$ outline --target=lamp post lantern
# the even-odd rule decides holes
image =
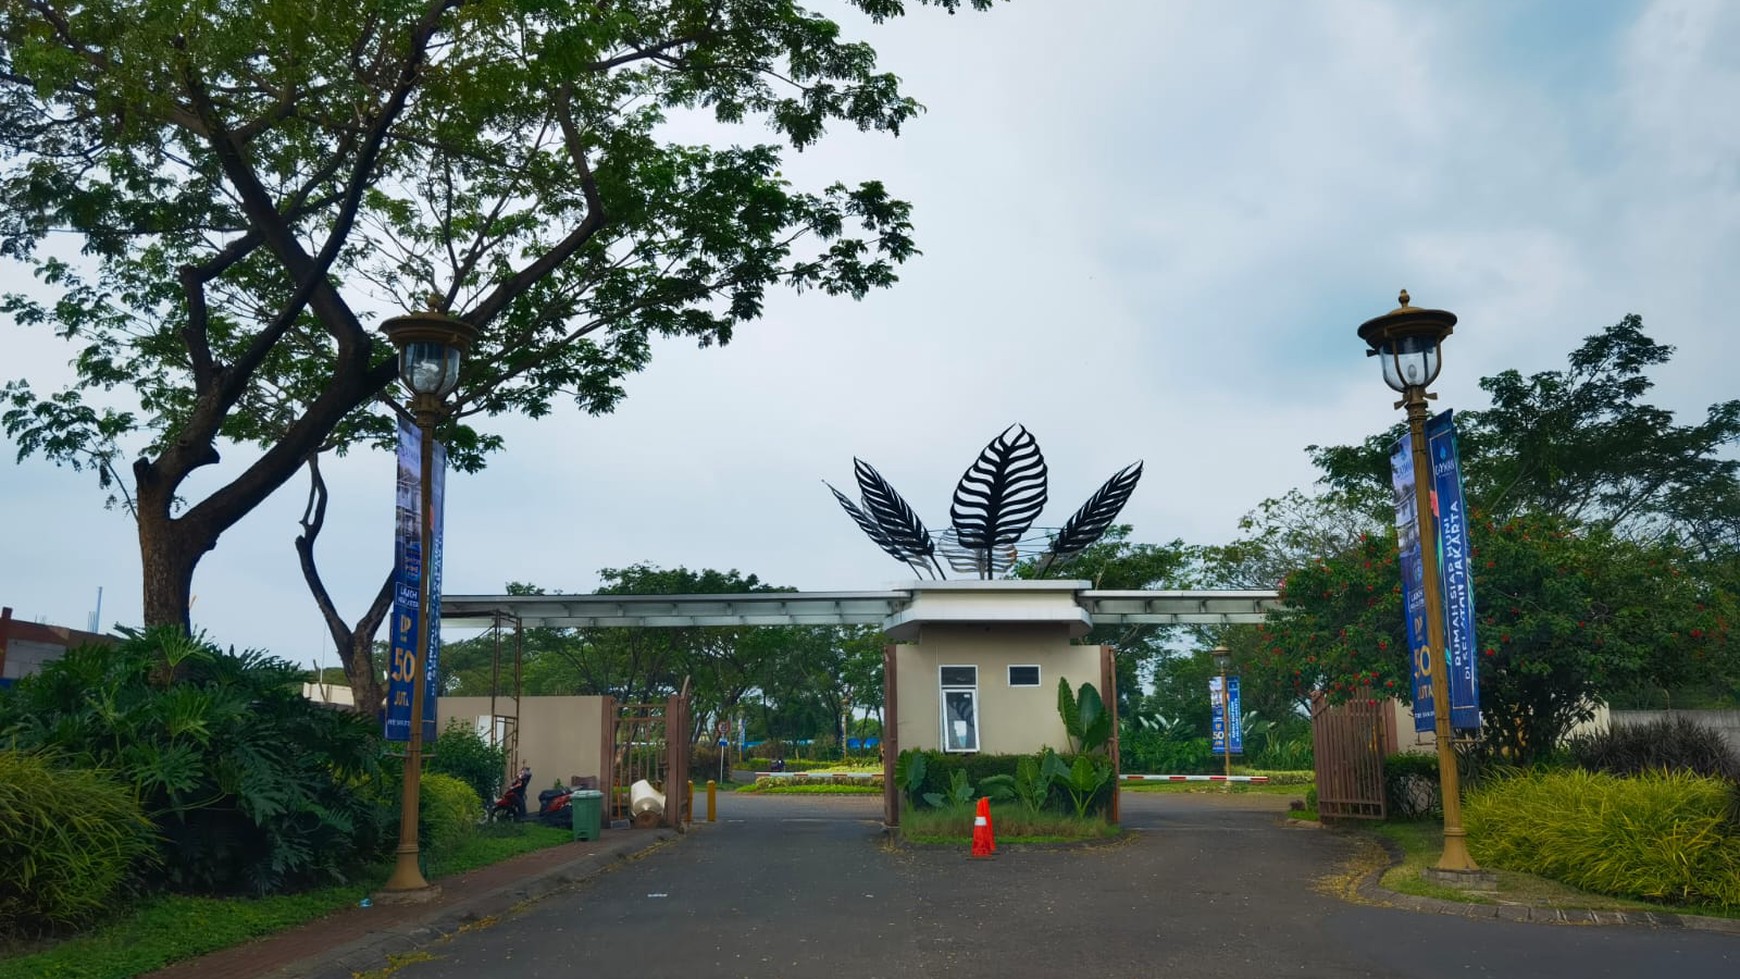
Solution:
[[[1440,373],[1442,340],[1453,332],[1457,317],[1449,311],[1413,307],[1405,289],[1399,294],[1399,308],[1361,324],[1357,333],[1368,345],[1367,355],[1380,358],[1384,382],[1403,397],[1393,407],[1406,408],[1411,447],[1417,527],[1422,556],[1422,590],[1424,594],[1427,648],[1425,657],[1433,699],[1435,736],[1443,809],[1443,848],[1436,869],[1453,873],[1480,871],[1466,847],[1466,833],[1461,820],[1458,765],[1452,746],[1449,685],[1445,655],[1445,630],[1436,551],[1437,528],[1431,506],[1432,473],[1425,435],[1428,400],[1437,397],[1425,390]]]
[[[1217,645],[1211,653],[1215,666],[1219,673],[1223,728],[1222,732],[1224,789],[1230,791],[1233,718],[1230,712],[1230,690],[1228,678],[1232,657],[1231,652],[1223,645]]]
[[[437,311],[433,299],[430,310],[388,319],[380,329],[398,350],[400,379],[412,396],[411,410],[420,432],[419,586],[418,629],[414,661],[410,664],[411,712],[402,786],[400,833],[394,869],[384,888],[384,893],[409,897],[433,892],[419,869],[418,822],[425,694],[424,676],[431,639],[431,558],[433,531],[432,470],[435,428],[448,411],[443,399],[457,387],[462,356],[477,334],[472,326]]]

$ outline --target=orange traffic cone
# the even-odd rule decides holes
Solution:
[[[978,801],[974,825],[971,858],[984,858],[994,856],[996,848],[993,829],[991,823],[988,799],[981,797]]]

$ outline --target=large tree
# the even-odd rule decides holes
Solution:
[[[656,334],[724,343],[778,285],[856,296],[894,281],[894,266],[913,254],[906,207],[876,182],[796,189],[781,174],[782,149],[810,146],[833,124],[895,132],[919,110],[865,44],[845,39],[839,26],[786,0],[409,0],[258,0],[248,4],[26,0],[0,6],[0,253],[33,268],[42,288],[3,301],[16,323],[52,329],[75,345],[75,381],[44,395],[23,379],[5,385],[1,420],[21,453],[96,471],[137,517],[147,623],[187,624],[194,568],[220,537],[320,451],[391,438],[390,412],[357,410],[388,397],[394,358],[368,328],[381,315],[432,304],[479,329],[444,437],[459,456],[491,447],[464,419],[509,411],[543,416],[560,395],[603,411],[622,395],[618,380],[645,365]],[[193,500],[188,479],[231,446],[258,447],[237,476]],[[713,143],[680,141],[672,113],[725,128]],[[846,0],[877,23],[904,12],[899,0]],[[724,145],[752,126],[773,137],[769,145]],[[946,9],[990,7],[991,0],[917,0]]]
[[[1458,443],[1469,500],[1497,521],[1524,514],[1552,515],[1641,542],[1674,542],[1707,557],[1740,552],[1740,459],[1732,450],[1740,441],[1740,399],[1710,405],[1702,420],[1685,425],[1671,411],[1643,400],[1655,385],[1647,371],[1670,360],[1675,350],[1646,336],[1641,319],[1632,315],[1586,339],[1569,355],[1566,368],[1524,376],[1513,369],[1480,380],[1493,401],[1488,409],[1457,412]],[[1399,425],[1352,446],[1308,447],[1331,492],[1379,521],[1393,516],[1389,452],[1404,430]]]
[[[1740,464],[1730,449],[1740,438],[1740,400],[1716,404],[1698,424],[1679,424],[1671,412],[1642,401],[1651,386],[1647,370],[1668,361],[1672,350],[1647,338],[1637,317],[1629,317],[1579,344],[1564,369],[1524,376],[1510,370],[1481,381],[1494,400],[1491,408],[1458,413],[1459,445],[1470,510],[1483,720],[1489,740],[1522,759],[1548,749],[1598,702],[1633,690],[1732,685],[1737,649],[1728,631],[1737,611],[1734,571],[1740,551]],[[1297,550],[1281,589],[1289,612],[1268,626],[1234,635],[1245,673],[1261,684],[1342,698],[1369,689],[1408,698],[1410,667],[1404,640],[1394,532],[1374,529],[1347,540],[1346,532],[1392,518],[1388,453],[1401,431],[1395,428],[1353,446],[1311,447],[1324,476],[1320,546]],[[1283,550],[1309,534],[1268,536]],[[1243,542],[1260,559],[1269,557],[1263,538]]]

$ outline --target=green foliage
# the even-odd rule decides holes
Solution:
[[[1003,804],[992,802],[991,821],[999,846],[1026,842],[1047,843],[1092,840],[1117,836],[1121,829],[1097,814],[1084,818],[1053,810],[1031,811],[1014,803]],[[974,827],[975,809],[907,809],[902,812],[900,829],[903,839],[913,843],[964,846],[970,843]]]
[[[922,797],[928,769],[928,757],[924,752],[913,749],[909,749],[897,755],[895,775],[897,785],[904,796],[915,804]]]
[[[48,755],[0,749],[0,934],[30,933],[74,926],[111,910],[141,864],[152,855],[151,823],[145,818],[131,789],[103,771],[57,767]]]
[[[1078,754],[1067,764],[1057,754],[1047,753],[1044,764],[1050,769],[1053,779],[1068,795],[1078,818],[1085,818],[1101,791],[1113,782],[1114,772],[1111,760],[1103,755],[1091,754]]]
[[[1476,512],[1470,530],[1478,610],[1477,631],[1484,737],[1522,765],[1550,753],[1567,730],[1588,718],[1603,693],[1655,678],[1659,683],[1695,669],[1700,657],[1729,656],[1723,606],[1686,577],[1687,556],[1663,544],[1636,544],[1599,529],[1577,528],[1556,517],[1528,516],[1495,523]],[[1328,558],[1289,576],[1281,591],[1286,613],[1254,631],[1261,649],[1245,666],[1246,673],[1280,674],[1300,694],[1319,688],[1334,702],[1374,692],[1410,700],[1410,663],[1404,638],[1394,537],[1372,535],[1361,541],[1356,551]]]
[[[926,792],[945,795],[949,792],[955,772],[963,772],[970,783],[978,786],[988,777],[1000,774],[1014,776],[1021,755],[977,753],[954,753],[935,750],[918,751],[925,758],[924,779],[919,798]]]
[[[1058,711],[1076,753],[1098,751],[1109,742],[1112,731],[1111,716],[1097,690],[1091,683],[1083,683],[1078,694],[1072,694],[1067,679],[1060,677],[1058,691]]]
[[[1637,542],[1670,542],[1717,551],[1740,546],[1740,460],[1722,450],[1740,440],[1740,400],[1711,406],[1702,422],[1678,424],[1673,412],[1642,402],[1654,385],[1647,372],[1670,361],[1674,349],[1648,338],[1638,315],[1629,316],[1589,337],[1567,356],[1567,368],[1524,376],[1513,369],[1480,379],[1480,386],[1492,397],[1489,409],[1457,412],[1458,443],[1468,498],[1498,523],[1525,516],[1555,518]],[[1382,523],[1394,517],[1388,453],[1401,429],[1399,425],[1356,446],[1309,448],[1324,484]]]
[[[20,682],[0,702],[0,738],[14,739],[19,747],[55,750],[70,765],[111,770],[131,785],[161,838],[161,859],[149,879],[186,891],[264,891],[340,879],[383,846],[389,816],[370,789],[379,773],[379,740],[373,720],[316,704],[300,696],[300,668],[257,652],[232,653],[168,627],[129,632],[119,645],[75,649]]]
[[[970,805],[975,797],[975,789],[964,770],[957,769],[950,773],[950,781],[947,791],[942,793],[930,792],[923,794],[924,801],[934,808],[957,810]]]
[[[1052,754],[1048,749],[1041,754],[1021,756],[1017,761],[1015,775],[998,774],[987,776],[979,783],[980,789],[993,801],[1017,801],[1027,813],[1037,813],[1045,808],[1050,798],[1055,771],[1049,760]]]
[[[1629,778],[1572,769],[1523,774],[1494,780],[1469,793],[1464,806],[1470,846],[1477,860],[1494,867],[1512,869],[1549,877],[1588,891],[1688,904],[1740,908],[1740,835],[1727,820],[1731,787],[1722,781],[1680,773],[1654,772]]]
[[[39,953],[0,960],[0,979],[123,979],[146,974],[169,964],[277,932],[354,905],[385,878],[385,867],[369,883],[327,887],[298,893],[257,898],[217,898],[162,894],[149,897],[84,934]],[[431,862],[430,874],[437,878],[462,873],[525,853],[567,843],[572,839],[570,831],[529,824],[497,824],[482,828],[454,852]]]
[[[480,800],[495,800],[502,790],[506,762],[504,749],[500,746],[492,746],[470,725],[459,719],[452,719],[441,733],[426,756],[425,772],[453,776],[468,785]]]
[[[450,775],[426,772],[420,780],[419,793],[420,814],[419,837],[431,854],[439,855],[451,852],[476,832],[483,809],[483,800],[466,782]]]
[[[1190,737],[1180,725],[1165,729],[1139,727],[1128,729],[1120,740],[1120,760],[1124,771],[1142,774],[1205,774],[1219,769],[1220,759],[1213,752],[1209,739],[1205,737]]]
[[[1404,753],[1386,756],[1383,767],[1387,811],[1390,819],[1406,820],[1427,818],[1441,812],[1440,775],[1437,755],[1433,753]]]
[[[1740,758],[1721,733],[1682,715],[1639,725],[1615,726],[1602,733],[1574,739],[1570,746],[1572,755],[1578,765],[1586,770],[1621,775],[1638,775],[1653,771],[1683,772],[1740,783]]]
[[[471,415],[548,415],[560,399],[601,414],[623,398],[622,379],[647,366],[659,336],[723,344],[782,287],[858,298],[895,283],[897,267],[915,254],[909,208],[876,179],[796,186],[784,155],[820,142],[831,126],[894,134],[921,109],[851,31],[788,0],[710,5],[518,0],[477,4],[356,4],[310,12],[306,0],[203,5],[197,13],[144,0],[119,0],[94,7],[0,4],[0,125],[9,149],[0,173],[0,253],[32,265],[43,288],[3,298],[0,308],[22,325],[50,330],[78,345],[72,385],[40,394],[25,380],[0,387],[0,421],[21,453],[96,471],[105,489],[140,472],[131,500],[152,556],[189,564],[319,450],[392,444],[393,415],[380,396],[395,376],[391,357],[368,323],[384,306],[423,309],[430,294],[478,330],[443,438],[457,467],[474,470],[503,441],[470,427]],[[173,520],[191,475],[235,443],[273,447],[231,482],[185,505],[199,520]],[[858,0],[840,8],[868,30],[916,5]],[[164,575],[165,600],[186,614],[189,576]],[[82,257],[79,270],[37,250],[50,233]],[[701,137],[669,114],[707,116]],[[969,3],[929,0],[951,12]]]

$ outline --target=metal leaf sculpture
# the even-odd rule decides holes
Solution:
[[[1047,466],[1034,437],[1021,425],[1012,425],[986,446],[958,483],[950,513],[953,526],[934,538],[910,506],[872,466],[854,457],[854,470],[862,495],[862,506],[826,482],[838,502],[878,547],[913,568],[945,577],[938,554],[956,571],[986,578],[1009,573],[1021,560],[1037,560],[1036,575],[1043,575],[1053,564],[1070,559],[1098,540],[1125,506],[1142,474],[1143,463],[1139,461],[1111,476],[1056,534],[1032,526],[1047,500]]]
[[[897,560],[910,564],[913,558],[891,540],[887,536],[873,518],[837,489],[824,481],[839,503],[873,542]]]
[[[934,562],[935,545],[928,530],[910,506],[901,496],[873,467],[854,457],[854,470],[862,495],[863,507],[892,544],[909,556],[905,560],[926,560]]]
[[[1075,512],[1058,532],[1050,551],[1041,562],[1037,572],[1042,575],[1055,562],[1068,560],[1087,548],[1101,537],[1127,502],[1140,479],[1144,464],[1139,461],[1114,474]]]
[[[937,536],[937,549],[943,560],[956,572],[984,576],[988,570],[991,574],[1004,574],[1014,567],[1021,557],[1020,549],[1015,545],[993,550],[988,568],[984,551],[964,548],[959,542],[957,533],[952,528],[941,532]]]
[[[990,442],[963,475],[956,489],[950,514],[958,543],[965,549],[978,552],[983,558],[980,575],[989,579],[997,560],[997,552],[1015,544],[1037,517],[1047,500],[1047,468],[1036,440],[1022,425],[1013,425]]]

